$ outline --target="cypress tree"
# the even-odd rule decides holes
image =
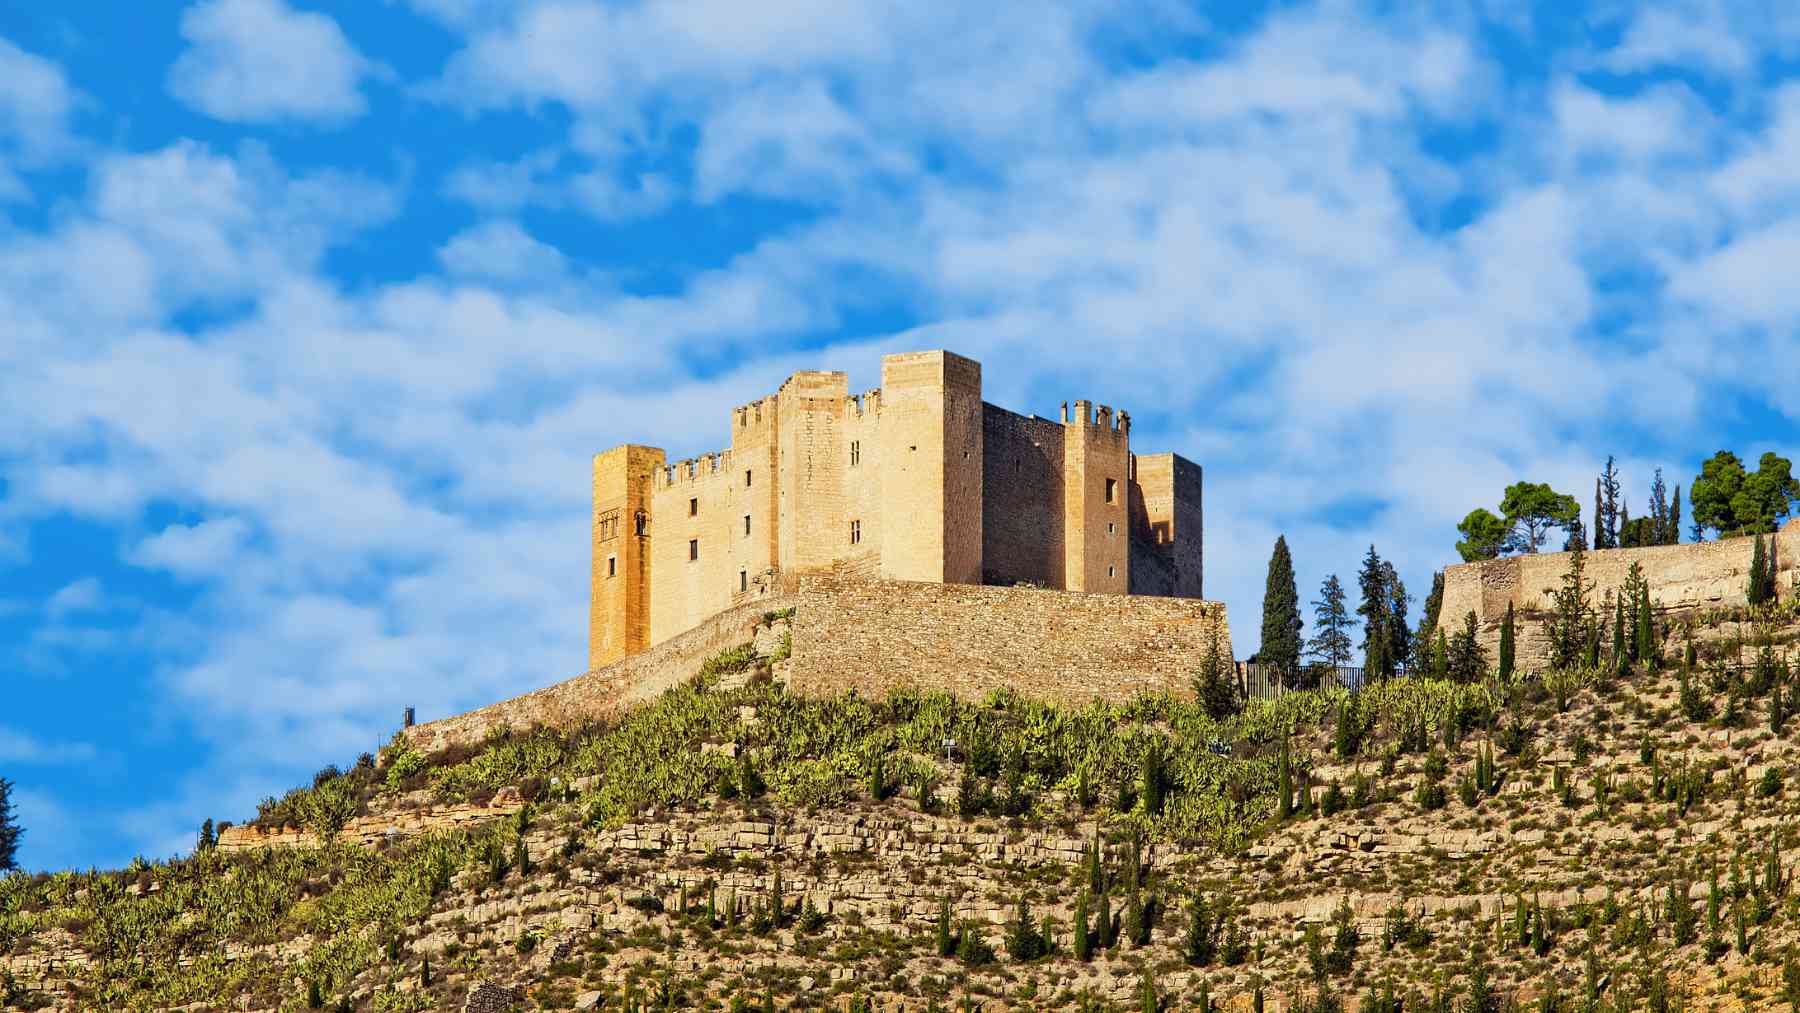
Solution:
[[[1753,606],[1763,604],[1766,600],[1766,590],[1769,583],[1766,576],[1765,546],[1760,532],[1755,538],[1746,591],[1747,603]]]
[[[936,948],[939,956],[944,957],[951,957],[955,951],[955,941],[953,936],[950,905],[947,896],[940,900],[940,908],[935,935]]]
[[[1681,503],[1681,487],[1678,483],[1674,489],[1670,510],[1670,516],[1667,528],[1665,532],[1665,544],[1673,545],[1680,543]]]
[[[1623,674],[1629,662],[1625,638],[1625,627],[1624,596],[1622,592],[1615,600],[1615,612],[1613,630],[1612,654],[1614,667],[1619,674]]]
[[[1154,981],[1148,969],[1143,974],[1140,990],[1140,1007],[1141,1013],[1158,1013],[1160,1002]]]
[[[1093,947],[1089,931],[1089,894],[1084,891],[1078,897],[1073,917],[1074,921],[1072,929],[1072,946],[1075,957],[1084,962],[1091,958]]]
[[[1281,745],[1278,764],[1278,819],[1285,820],[1293,814],[1292,798],[1293,794],[1293,777],[1289,738],[1284,733]]]
[[[1771,733],[1775,735],[1780,735],[1785,721],[1785,704],[1782,683],[1778,681],[1772,686],[1769,707],[1769,725]]]
[[[1498,671],[1500,679],[1506,679],[1511,675],[1514,667],[1515,643],[1515,620],[1513,603],[1509,600],[1501,629],[1499,646]]]
[[[1301,633],[1303,624],[1291,554],[1284,536],[1278,536],[1267,568],[1260,649],[1257,654],[1259,662],[1280,674],[1284,686],[1293,688],[1299,669],[1302,644]]]
[[[1649,599],[1647,583],[1640,586],[1640,596],[1637,610],[1636,653],[1649,669],[1654,670],[1657,666],[1652,619],[1652,611]]]
[[[1095,933],[1099,947],[1105,949],[1113,948],[1117,941],[1116,929],[1113,924],[1108,893],[1103,891],[1099,895],[1096,916]]]

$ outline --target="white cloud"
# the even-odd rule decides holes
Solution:
[[[100,580],[94,577],[85,577],[66,585],[51,595],[45,604],[45,613],[53,619],[60,619],[74,613],[97,611],[103,607],[105,599]]]
[[[82,146],[71,132],[71,119],[80,101],[59,65],[27,52],[0,36],[0,201],[25,199],[29,192],[21,173],[54,164],[75,155]]]
[[[285,120],[337,123],[356,118],[366,111],[366,101],[360,90],[362,79],[377,70],[357,52],[334,20],[321,13],[295,10],[282,0],[202,0],[183,13],[180,32],[189,45],[170,70],[169,89],[179,100],[216,119],[244,123],[262,123]]]
[[[19,765],[50,766],[91,762],[97,755],[92,745],[85,743],[48,743],[27,733],[0,725],[0,762]]]
[[[222,517],[202,521],[193,525],[174,524],[141,542],[127,557],[134,565],[163,569],[182,577],[192,579],[218,576],[224,566],[237,558],[249,533],[248,525],[239,517]]]

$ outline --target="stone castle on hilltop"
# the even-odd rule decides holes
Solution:
[[[1019,415],[982,401],[980,363],[942,350],[884,356],[881,388],[851,396],[843,372],[796,372],[773,394],[732,410],[730,449],[671,464],[662,449],[628,443],[594,458],[589,669],[601,668],[680,635],[722,612],[769,596],[792,594],[803,576],[945,584],[1030,585],[1065,591],[1195,598],[1202,594],[1202,474],[1199,466],[1174,454],[1133,455],[1128,414],[1082,400],[1063,405],[1060,421]]]

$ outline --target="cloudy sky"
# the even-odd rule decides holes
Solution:
[[[27,868],[105,865],[185,851],[201,818],[245,819],[258,800],[385,741],[408,704],[425,720],[568,677],[584,665],[589,455],[628,440],[688,455],[725,444],[725,406],[762,395],[794,368],[837,368],[874,387],[882,353],[943,346],[984,361],[988,400],[1043,416],[1082,396],[1130,410],[1139,449],[1174,449],[1206,467],[1206,588],[1231,606],[1240,657],[1254,651],[1264,565],[1277,532],[1292,542],[1306,600],[1329,571],[1349,578],[1372,541],[1420,595],[1453,552],[1456,520],[1522,476],[1588,498],[1600,459],[1618,454],[1636,507],[1657,464],[1684,486],[1711,451],[1792,450],[1800,248],[1800,9],[1785,0],[1575,4],[1480,0],[1435,4],[921,3],[916,0],[593,2],[586,0],[210,0],[181,4],[7,4],[0,20],[0,774],[16,782]]]

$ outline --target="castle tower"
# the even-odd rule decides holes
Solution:
[[[882,361],[881,437],[884,455],[881,478],[884,515],[881,533],[881,576],[888,579],[978,584],[982,581],[983,417],[980,364],[942,350],[885,356]]]
[[[647,648],[650,643],[650,491],[653,474],[664,467],[664,450],[628,444],[607,451],[593,458],[593,495],[589,659],[590,671]]]
[[[1067,590],[1126,594],[1130,586],[1129,453],[1127,427],[1119,424],[1109,407],[1082,400],[1074,401],[1074,414],[1064,422],[1064,520],[1065,586]]]
[[[804,371],[792,374],[777,392],[776,458],[778,471],[777,534],[778,566],[785,581],[792,582],[802,573],[827,571],[843,552],[848,539],[844,508],[843,482],[846,457],[842,434],[845,405],[848,398],[847,374],[841,372]]]

